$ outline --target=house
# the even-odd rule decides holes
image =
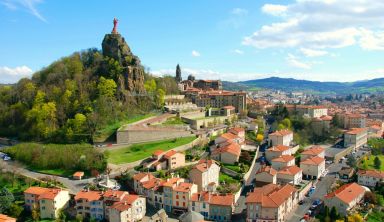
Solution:
[[[189,174],[189,178],[192,183],[195,183],[198,187],[198,191],[215,191],[217,186],[219,185],[219,179],[220,167],[217,163],[217,162],[213,160],[202,159],[190,170]]]
[[[84,172],[80,171],[78,171],[74,173],[72,177],[73,177],[74,180],[81,180],[84,175]]]
[[[142,196],[131,194],[125,191],[115,191],[111,190],[103,191],[93,191],[85,190],[77,193],[75,197],[75,208],[78,215],[82,215],[83,217],[92,219],[101,220],[105,219],[111,222],[135,221],[140,220],[143,218],[146,212],[146,199]]]
[[[291,166],[289,166],[282,169],[277,172],[277,182],[283,184],[288,183],[292,183],[293,185],[297,185],[301,183],[303,170],[295,165]]]
[[[68,205],[70,198],[69,191],[61,189],[53,188],[31,187],[24,191],[25,203],[26,207],[31,210],[35,207],[39,210],[40,214],[40,218],[47,219],[53,219],[57,218],[60,209],[65,209]]]
[[[171,150],[166,152],[161,150],[158,150],[153,153],[152,157],[152,161],[146,164],[145,163],[145,167],[158,171],[161,170],[169,170],[184,166],[185,164],[185,155],[182,153]]]
[[[204,216],[197,212],[193,211],[189,211],[183,214],[178,218],[180,222],[204,222],[205,220],[204,221]]]
[[[315,156],[304,160],[300,162],[300,167],[303,171],[303,176],[308,179],[318,179],[325,171],[325,159],[317,156]]]
[[[276,184],[277,182],[277,171],[270,166],[263,166],[256,172],[255,179],[256,183],[263,184],[270,184],[268,183]]]
[[[266,148],[265,155],[267,160],[270,161],[273,159],[283,155],[291,155],[291,147],[283,145],[275,145],[277,146],[273,146],[267,149]]]
[[[383,171],[373,170],[359,170],[357,173],[358,177],[358,181],[357,183],[361,185],[371,187],[375,187],[377,183],[382,182],[384,182],[384,173]]]
[[[312,119],[311,125],[313,129],[315,134],[320,136],[324,134],[324,132],[329,132],[331,126],[331,122],[333,118],[332,116],[328,116],[324,115],[326,116],[317,117]]]
[[[363,114],[354,113],[351,113],[347,114],[341,114],[344,115],[343,122],[344,127],[345,129],[354,128],[365,128],[366,126],[366,116],[362,115]]]
[[[228,222],[232,221],[231,219],[234,208],[234,194],[213,194],[209,192],[204,191],[202,192],[196,193],[192,195],[189,206],[189,210],[198,212],[203,215],[206,220],[211,220],[223,222]]]
[[[162,186],[163,192],[163,205],[166,212],[173,212],[173,190],[178,184],[184,182],[184,179],[182,178],[168,178],[165,183],[164,182]]]
[[[16,218],[13,218],[3,214],[0,214],[0,222],[16,222]]]
[[[313,145],[315,146],[312,146],[308,149],[307,149],[302,152],[301,153],[301,159],[302,161],[307,159],[313,157],[317,156],[323,158],[325,157],[325,149],[322,147],[317,145]]]
[[[340,214],[344,216],[347,215],[348,211],[358,204],[363,198],[365,193],[365,189],[361,186],[356,183],[351,183],[342,186],[335,191],[326,195],[325,194],[324,201],[325,205],[329,207],[329,208],[336,207],[336,208]]]
[[[373,126],[369,126],[368,131],[368,137],[371,138],[381,138],[383,135],[383,130],[381,126],[377,125],[371,125]]]
[[[222,146],[221,144],[235,143],[239,144],[239,145],[243,143],[244,142],[244,138],[242,138],[239,136],[230,132],[229,132],[222,134],[218,137],[215,140],[215,144],[220,147],[221,146]]]
[[[249,193],[245,200],[246,205],[247,217],[247,221],[251,221],[262,222],[266,221],[271,222],[277,222],[286,221],[289,213],[296,207],[297,203],[297,190],[291,185],[287,184],[283,186],[274,184],[269,184],[262,187],[255,188],[253,192]]]
[[[172,212],[175,214],[182,214],[188,211],[188,207],[189,201],[194,193],[197,193],[197,186],[198,185],[190,183],[182,182],[176,185],[173,189],[172,198],[173,196]]]
[[[139,173],[134,175],[133,178],[133,188],[135,192],[139,194],[143,194],[143,188],[142,186],[143,182],[149,181],[150,180],[154,178],[156,178],[150,173],[141,172]]]
[[[352,129],[344,133],[344,147],[355,146],[353,147],[358,148],[366,144],[367,143],[368,135],[368,129],[366,128],[352,128]]]
[[[346,182],[351,182],[353,179],[354,173],[355,175],[355,170],[353,168],[349,167],[342,167],[340,171],[338,172],[337,172],[339,177],[341,181]]]
[[[212,152],[211,153],[211,158],[217,161],[228,164],[233,164],[239,161],[240,153],[241,155],[241,150],[240,146],[236,143],[231,143],[223,147],[218,148]]]
[[[268,135],[269,140],[269,144],[272,146],[281,145],[290,146],[292,141],[293,141],[293,132],[289,130],[283,129],[285,130],[279,130],[275,132]]]
[[[244,128],[236,127],[232,127],[234,128],[230,128],[228,131],[228,132],[233,134],[239,137],[240,139],[240,143],[243,143],[245,140],[245,130]]]
[[[281,169],[286,167],[295,165],[295,157],[291,155],[282,155],[282,156],[272,159],[271,162],[272,168],[274,168],[276,170],[281,170]]]

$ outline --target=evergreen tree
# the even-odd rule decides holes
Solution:
[[[338,212],[335,206],[334,205],[331,209],[330,213],[331,221],[334,221],[339,217]]]
[[[376,169],[380,169],[381,168],[381,164],[382,164],[380,159],[376,156],[374,160],[374,165]]]

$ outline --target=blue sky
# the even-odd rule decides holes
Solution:
[[[180,63],[184,77],[192,73],[198,78],[238,81],[274,76],[323,81],[351,81],[376,78],[384,76],[384,1],[370,0],[234,0],[156,0],[127,1],[75,0],[58,1],[50,0],[0,0],[0,82],[11,83],[38,70],[56,60],[77,51],[93,47],[101,48],[101,43],[105,34],[111,32],[113,18],[117,17],[119,21],[118,31],[123,35],[134,53],[140,57],[142,62],[155,75],[174,74],[176,64]]]

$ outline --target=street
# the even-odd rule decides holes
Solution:
[[[299,222],[307,212],[311,206],[313,202],[317,199],[323,199],[324,195],[326,195],[330,190],[331,185],[333,184],[336,178],[337,174],[340,170],[344,163],[334,163],[330,165],[329,165],[327,169],[329,170],[328,174],[315,184],[316,188],[314,193],[309,197],[305,197],[304,199],[304,203],[302,205],[298,205],[295,211],[292,212],[290,216],[288,216],[288,222]]]

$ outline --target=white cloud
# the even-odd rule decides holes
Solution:
[[[192,53],[191,53],[193,57],[199,57],[200,55],[201,54],[197,51],[196,50],[192,50]]]
[[[235,48],[234,53],[241,55],[244,54],[244,51],[237,49],[236,50]]]
[[[328,54],[328,52],[323,50],[316,50],[305,48],[300,48],[300,50],[305,56],[310,57],[316,57],[323,56]]]
[[[15,83],[22,78],[29,77],[32,75],[33,71],[29,67],[25,66],[21,66],[13,68],[8,67],[6,66],[2,66],[4,67],[0,67],[0,83]]]
[[[286,58],[286,60],[290,66],[297,68],[304,69],[311,69],[311,65],[304,62],[299,61],[299,59],[295,56],[291,54],[287,54],[289,55]]]
[[[287,11],[288,7],[283,5],[273,4],[265,4],[262,8],[262,12],[275,16],[279,16],[284,15],[285,12]]]
[[[242,16],[242,15],[246,15],[248,14],[248,10],[241,8],[234,8],[231,12],[231,14]]]
[[[31,14],[38,18],[40,20],[44,22],[47,22],[47,20],[42,16],[38,10],[37,11],[36,5],[41,3],[44,1],[42,0],[1,0],[1,4],[2,4],[7,8],[11,10],[16,10],[21,9],[26,10]]]
[[[262,7],[263,12],[274,15],[285,15],[280,17],[281,21],[265,25],[251,35],[244,38],[243,44],[253,46],[259,48],[282,47],[301,47],[313,49],[340,48],[357,45],[364,49],[373,50],[384,50],[384,23],[379,21],[383,21],[384,17],[384,1],[350,0],[296,0],[295,3],[287,5],[275,5],[267,4]]]

